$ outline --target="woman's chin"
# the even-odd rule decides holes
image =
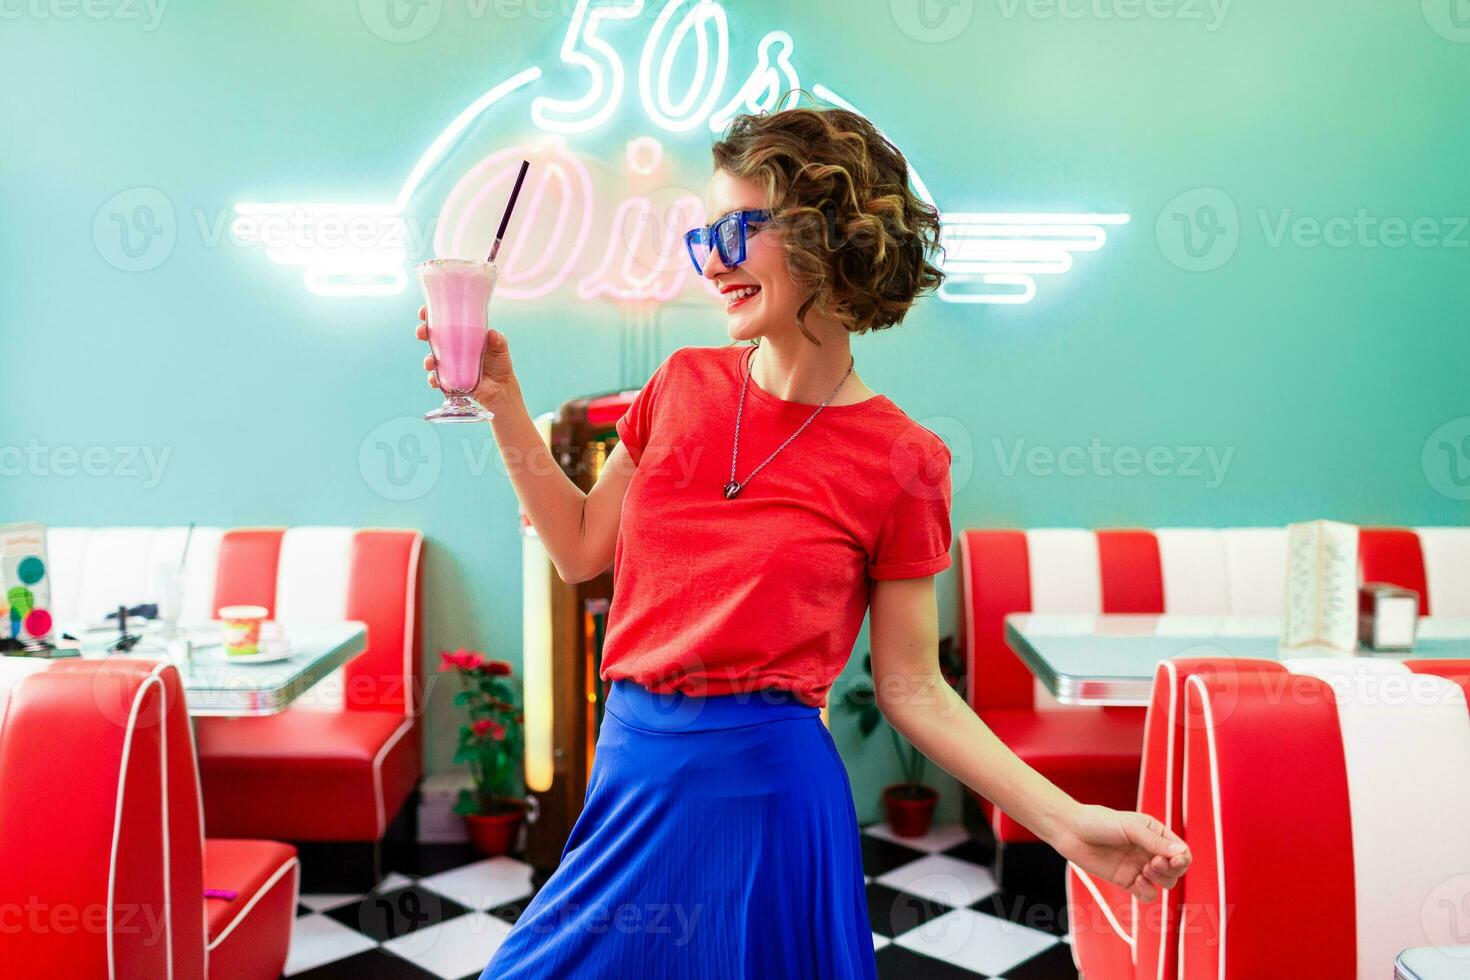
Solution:
[[[731,339],[737,341],[748,341],[761,336],[758,321],[753,318],[742,316],[738,312],[727,316],[727,332]]]

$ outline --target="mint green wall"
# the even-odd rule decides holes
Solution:
[[[1274,524],[1319,516],[1366,522],[1461,523],[1459,448],[1470,428],[1470,38],[1448,15],[1448,4],[1158,3],[1125,20],[1125,0],[932,4],[917,21],[912,0],[823,3],[732,2],[732,75],[744,78],[758,36],[783,26],[793,34],[803,84],[826,83],[872,114],[917,165],[943,207],[951,211],[1126,211],[1135,219],[1025,306],[922,305],[901,329],[856,342],[866,383],[884,392],[951,442],[955,456],[955,525]],[[426,652],[466,644],[519,660],[520,592],[516,504],[507,481],[491,464],[485,429],[413,432],[439,440],[440,473],[431,490],[395,503],[359,463],[359,447],[380,424],[421,412],[434,403],[417,368],[416,297],[323,299],[255,252],[209,243],[207,232],[237,200],[390,200],[416,156],[453,114],[499,79],[536,63],[548,69],[546,84],[576,84],[553,65],[570,0],[444,4],[439,25],[411,43],[385,42],[365,26],[382,4],[251,0],[89,6],[109,16],[63,19],[65,0],[36,0],[0,25],[0,519],[39,519],[53,524],[307,523],[420,526],[430,538],[425,574]],[[638,383],[652,357],[619,355],[619,316],[565,296],[504,308],[512,349],[533,413],[574,394]],[[175,208],[174,247],[155,269],[126,273],[105,260],[93,218],[114,195],[138,186],[159,190]],[[524,101],[474,127],[414,201],[413,214],[430,221],[452,182],[479,157],[527,132]],[[161,479],[71,473],[64,448],[143,446],[167,455]],[[846,719],[836,722],[864,819],[894,769],[886,741],[858,744]],[[720,343],[721,314],[692,298],[664,312],[653,348]],[[1198,261],[1183,250],[1179,218],[1206,221],[1200,204],[1233,206],[1239,221]],[[1046,453],[1154,448],[1152,473],[1120,474],[1111,460],[1065,453],[1071,476],[1047,464]],[[447,765],[453,723],[443,691],[432,701],[430,766]],[[601,145],[652,132],[632,100]],[[664,137],[690,167],[705,159],[705,139]],[[953,629],[955,577],[939,581],[945,629]],[[17,450],[63,451],[36,474]],[[1346,235],[1336,246],[1311,241],[1312,222]]]

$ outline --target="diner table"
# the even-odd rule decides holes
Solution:
[[[1394,980],[1459,980],[1470,974],[1470,946],[1442,946],[1438,947],[1417,947],[1404,950],[1394,964]]]
[[[1333,655],[1322,648],[1283,649],[1279,640],[1280,619],[1272,618],[1121,614],[1075,615],[1018,613],[1005,617],[1006,642],[1060,704],[1147,707],[1155,669],[1159,661],[1180,657],[1224,657],[1280,660],[1296,657]],[[1355,655],[1398,659],[1445,658],[1470,658],[1470,620],[1420,618],[1414,648],[1407,652],[1358,651]]]
[[[178,643],[171,645],[156,624],[149,623],[136,631],[141,640],[124,654],[110,653],[109,646],[117,637],[117,630],[64,624],[61,632],[76,639],[66,647],[83,658],[125,657],[166,660],[178,667],[190,717],[234,717],[272,715],[284,710],[366,648],[366,625],[355,620],[314,624],[292,623],[284,629],[291,656],[268,663],[247,663],[226,655],[220,640],[220,623],[182,624],[175,639],[188,638],[191,648],[186,656]]]

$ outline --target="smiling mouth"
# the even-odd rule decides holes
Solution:
[[[741,306],[760,292],[760,286],[749,286],[747,287],[739,287],[724,294],[727,304],[726,308],[728,313]]]

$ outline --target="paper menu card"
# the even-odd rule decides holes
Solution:
[[[1281,646],[1288,650],[1307,648],[1326,649],[1349,654],[1356,651],[1358,636],[1358,528],[1354,525],[1329,520],[1289,525],[1287,539],[1286,592]]]
[[[50,577],[46,549],[46,527],[38,523],[0,524],[0,614],[0,635],[24,642],[48,642],[53,626],[50,597]]]

